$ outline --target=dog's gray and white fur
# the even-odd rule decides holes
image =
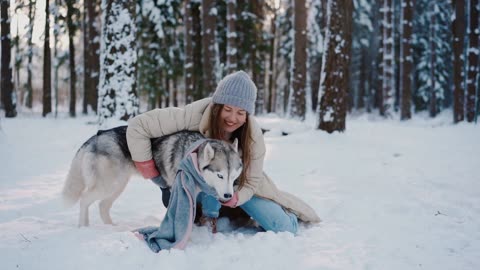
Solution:
[[[88,208],[94,202],[100,199],[99,208],[101,218],[105,224],[113,224],[110,214],[110,210],[113,203],[124,190],[130,177],[134,174],[138,174],[128,149],[126,138],[126,126],[123,126],[99,132],[84,143],[77,152],[72,162],[62,193],[66,205],[71,206],[80,200],[79,226],[89,226]],[[215,188],[219,200],[226,201],[232,197],[234,181],[238,178],[243,168],[241,160],[237,150],[237,143],[231,144],[218,140],[208,139],[198,147],[198,167],[207,184]],[[157,168],[164,179],[167,187],[171,187],[174,181],[179,164],[191,146],[196,142],[205,138],[199,132],[181,131],[168,136],[152,139],[152,153]]]

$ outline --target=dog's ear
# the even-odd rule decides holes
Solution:
[[[235,152],[239,153],[238,152],[238,140],[239,139],[235,138],[232,144],[232,145],[235,150]]]
[[[214,157],[214,150],[210,144],[210,143],[207,142],[204,149],[202,157],[205,163],[207,163],[213,159]]]

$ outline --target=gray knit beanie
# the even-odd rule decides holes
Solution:
[[[243,71],[237,71],[237,72],[230,74],[226,76],[219,82],[215,92],[213,95],[213,103],[230,105],[234,106],[239,107],[245,110],[250,114],[253,114],[254,110],[257,92],[257,89],[254,83],[250,78],[248,74]]]

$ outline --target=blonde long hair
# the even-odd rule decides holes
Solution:
[[[239,178],[239,189],[241,189],[244,185],[248,181],[246,173],[249,168],[251,159],[250,152],[250,146],[253,140],[251,136],[251,132],[248,119],[250,118],[248,112],[246,116],[246,121],[243,125],[233,132],[231,140],[232,139],[233,141],[236,137],[238,141],[238,146],[242,151],[242,155],[243,169],[241,174]],[[223,140],[223,131],[220,125],[220,115],[224,105],[222,104],[214,104],[210,115],[209,122],[209,129],[211,136],[211,138],[216,139]]]

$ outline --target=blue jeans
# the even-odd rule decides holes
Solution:
[[[261,226],[265,231],[282,232],[290,232],[296,235],[298,228],[298,218],[292,213],[285,211],[280,205],[273,201],[255,196],[253,196],[250,200],[239,206],[243,210]],[[202,192],[197,196],[197,201],[202,204],[202,214],[209,217],[218,217],[221,204],[217,199]]]

